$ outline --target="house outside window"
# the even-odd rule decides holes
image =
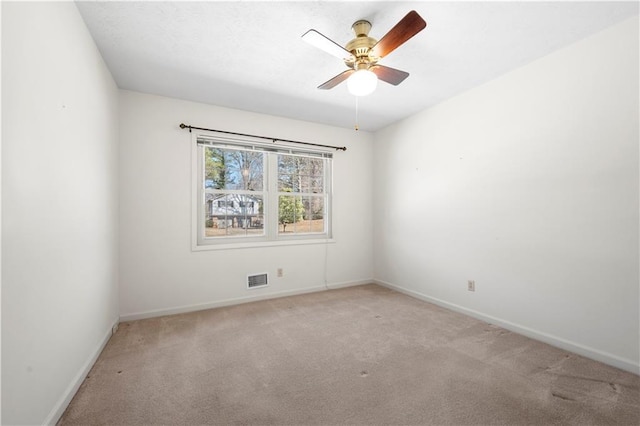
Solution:
[[[196,134],[194,146],[194,220],[194,249],[241,243],[288,242],[331,239],[330,223],[331,195],[330,191],[332,153],[324,151],[304,150],[292,146],[259,143],[243,140],[232,140]]]

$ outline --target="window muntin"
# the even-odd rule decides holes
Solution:
[[[194,231],[194,247],[220,244],[280,241],[321,238],[330,238],[330,220],[331,152],[302,151],[287,146],[251,144],[195,135],[197,142],[194,149],[197,168],[193,175],[196,180],[198,206],[194,217],[197,225]]]

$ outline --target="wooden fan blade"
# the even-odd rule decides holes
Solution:
[[[409,75],[409,73],[404,71],[398,70],[393,68],[380,65],[375,65],[369,69],[381,80],[396,86],[406,79]]]
[[[351,53],[335,42],[313,29],[311,29],[302,35],[302,39],[308,43],[338,58],[345,60],[353,60]]]
[[[414,11],[411,11],[403,18],[384,36],[378,42],[371,50],[370,56],[381,58],[387,55],[426,27],[426,22],[422,19],[418,13]]]
[[[320,89],[326,90],[331,89],[347,79],[353,72],[356,72],[352,69],[349,69],[335,76],[329,80],[317,87]]]

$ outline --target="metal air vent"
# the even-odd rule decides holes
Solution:
[[[264,287],[268,285],[268,275],[267,273],[264,273],[260,274],[248,275],[247,280],[247,288],[250,289],[262,287]]]

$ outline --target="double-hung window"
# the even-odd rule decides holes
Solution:
[[[222,244],[233,244],[326,239],[331,237],[331,169],[332,153],[328,151],[304,149],[285,144],[256,142],[246,139],[223,138],[206,134],[195,134],[194,154],[194,247],[216,246]]]

